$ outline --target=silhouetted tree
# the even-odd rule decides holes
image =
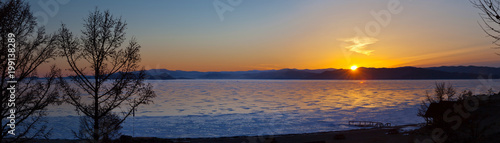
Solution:
[[[101,127],[99,132],[102,134],[102,141],[105,142],[110,142],[112,138],[117,138],[121,135],[118,131],[123,127],[120,124],[121,119],[118,115],[113,113],[108,113],[110,114],[106,115],[99,119],[99,126]],[[77,138],[82,139],[87,139],[93,135],[93,127],[94,123],[93,119],[87,116],[84,116],[80,118],[80,128],[79,132],[73,132]]]
[[[425,114],[431,103],[438,103],[442,101],[454,101],[457,99],[454,99],[456,92],[455,88],[450,84],[446,85],[446,83],[442,82],[440,83],[435,83],[434,94],[432,94],[432,95],[427,92],[426,93],[426,99],[422,101],[420,106],[419,111],[416,115],[423,118],[427,121],[425,122],[429,122],[430,120],[429,118],[425,116]],[[467,92],[467,93],[469,92],[465,91],[464,92],[462,95]]]
[[[83,124],[92,124],[92,140],[96,142],[103,139],[103,135],[109,134],[101,128],[116,129],[140,104],[148,104],[152,102],[152,98],[156,97],[151,85],[144,83],[145,74],[143,69],[134,73],[139,67],[140,56],[139,52],[140,46],[135,39],[129,40],[127,47],[122,47],[125,37],[125,31],[126,23],[119,18],[113,17],[109,11],[102,12],[97,9],[84,20],[84,27],[81,38],[76,38],[63,23],[59,31],[59,40],[62,53],[70,67],[70,71],[73,73],[70,77],[74,85],[61,81],[68,103],[76,107],[77,111],[90,118],[93,121],[85,120]],[[112,112],[122,113],[117,123],[109,124],[102,124],[103,120],[106,116],[110,116]],[[87,96],[82,95],[81,91],[89,95]],[[77,87],[75,90],[71,87]],[[102,125],[110,125],[105,127]]]
[[[37,79],[37,68],[44,63],[57,56],[55,35],[46,35],[43,27],[36,31],[34,31],[36,25],[35,18],[31,13],[29,4],[18,0],[9,0],[7,1],[0,1],[0,60],[2,64],[0,67],[0,89],[1,96],[0,115],[0,124],[3,128],[0,137],[1,142],[22,142],[29,139],[47,137],[51,131],[46,126],[42,117],[46,115],[46,108],[48,105],[58,103],[58,96],[56,80],[60,75],[60,71],[53,66],[48,74],[42,79]],[[14,126],[9,122],[12,120],[4,120],[11,115],[10,110],[15,109],[15,121],[15,130],[14,135],[8,133]],[[9,66],[14,67],[16,84],[6,82],[12,79],[9,76]],[[15,86],[15,98],[10,97],[11,90],[7,89],[12,86]],[[7,46],[14,41],[9,41],[9,34],[11,39],[15,39],[15,46]],[[16,58],[10,64],[8,58],[12,58]],[[13,53],[8,51],[9,48],[16,50]],[[15,105],[9,106],[10,103],[15,103]],[[15,102],[10,102],[13,98]]]
[[[493,43],[498,47],[495,48],[500,48],[500,1],[498,0],[470,0],[473,5],[481,11],[480,15],[483,21],[482,25],[480,24],[481,27],[486,34],[494,39]]]

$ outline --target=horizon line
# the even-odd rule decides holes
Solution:
[[[337,70],[342,69],[351,69],[349,68],[325,68],[315,69],[311,69],[305,68],[307,69],[291,68],[283,68],[279,69],[261,70],[254,69],[252,70],[242,70],[236,71],[238,70],[230,71],[204,71],[188,70],[169,70],[171,71],[176,71],[195,72],[238,72],[257,71],[269,71],[284,70],[288,69],[295,70],[324,70],[333,69]],[[500,67],[488,66],[469,65],[465,65],[447,66],[444,65],[440,66],[420,66],[422,67],[414,66],[408,66],[390,67],[366,67],[362,66],[357,68],[401,68],[406,67],[423,68],[442,67],[481,67],[496,68],[500,68]],[[168,70],[170,69],[164,68],[153,68],[151,69],[145,69],[145,71],[152,70]],[[138,71],[140,71],[139,69]]]

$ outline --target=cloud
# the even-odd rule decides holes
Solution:
[[[353,38],[343,39],[338,39],[341,41],[352,43],[351,45],[345,47],[347,50],[358,53],[368,55],[375,51],[373,50],[369,50],[365,49],[367,45],[373,44],[377,42],[378,40],[379,39],[368,37],[351,37]]]

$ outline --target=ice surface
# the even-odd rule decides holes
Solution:
[[[134,117],[129,117],[123,125],[122,133],[126,135],[169,138],[206,137],[239,136],[244,135],[263,135],[301,133],[342,130],[360,128],[346,125],[349,120],[364,120],[382,122],[397,125],[420,123],[424,120],[416,116],[420,102],[424,99],[426,90],[432,93],[436,80],[371,80],[367,81],[343,80],[152,80],[147,82],[153,84],[158,97],[154,99],[154,104],[141,106]],[[78,130],[78,117],[72,106],[64,104],[49,108],[49,127],[54,128],[52,138],[72,138],[71,130]],[[460,90],[467,89],[473,90],[481,83],[477,80],[458,80],[444,81],[439,82],[450,82]]]

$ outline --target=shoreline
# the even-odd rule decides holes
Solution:
[[[209,142],[220,143],[242,143],[255,142],[270,143],[274,142],[281,143],[325,143],[334,142],[345,143],[368,142],[413,142],[414,136],[410,134],[406,135],[398,132],[400,128],[417,126],[417,124],[411,124],[407,125],[403,125],[384,128],[379,128],[357,129],[338,131],[317,132],[311,133],[289,134],[275,135],[253,136],[242,136],[226,137],[204,138],[169,139],[175,142],[203,143]]]
[[[115,142],[131,143],[133,142],[144,143],[148,142],[161,143],[328,143],[332,142],[339,143],[373,142],[377,143],[394,142],[413,142],[414,138],[414,135],[401,133],[398,131],[402,128],[407,127],[415,127],[419,125],[415,124],[409,124],[407,125],[402,125],[383,128],[356,129],[340,131],[332,131],[308,133],[291,134],[273,135],[251,136],[214,137],[204,138],[168,138],[146,137],[134,137],[125,135],[114,141]],[[67,143],[77,143],[83,140],[57,139],[50,139],[46,140],[42,139],[43,140],[37,140],[29,141],[29,143],[34,142]]]

